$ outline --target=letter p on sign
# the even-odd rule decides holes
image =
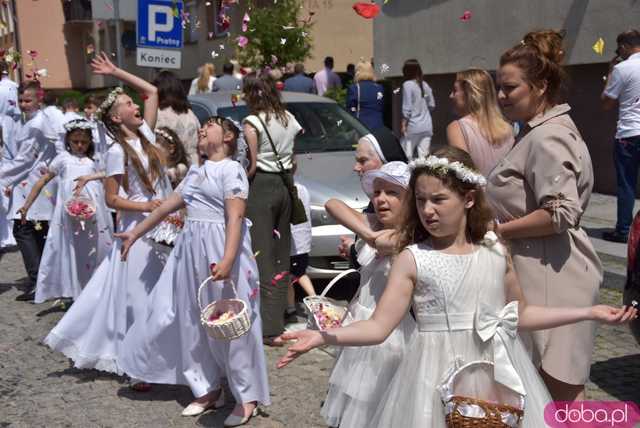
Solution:
[[[156,33],[167,33],[172,31],[174,24],[172,8],[168,5],[164,5],[150,4],[148,16],[149,16],[148,27],[148,37],[149,41],[156,42]],[[163,23],[158,22],[161,15],[165,18]]]

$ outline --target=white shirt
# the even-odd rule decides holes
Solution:
[[[192,80],[188,94],[189,96],[194,95],[200,93],[205,93],[198,90],[198,86],[197,86],[199,78],[200,77],[196,77],[196,78]],[[210,76],[209,79],[207,86],[208,86],[208,90],[204,92],[206,92],[211,92],[213,84],[216,79],[216,77],[214,76]]]
[[[619,108],[619,113],[617,125],[616,139],[622,139],[636,136],[640,136],[640,53],[635,53],[626,60],[616,65],[613,70],[603,94],[609,98],[618,100]]]
[[[297,190],[298,196],[304,205],[307,221],[303,223],[295,225],[291,224],[291,246],[290,255],[293,256],[303,254],[307,254],[311,252],[312,230],[310,207],[310,196],[307,189],[303,184],[295,183]]]
[[[4,114],[20,117],[20,110],[18,104],[18,98],[17,91],[18,85],[6,76],[2,76],[0,80],[0,114]]]
[[[279,158],[282,163],[285,170],[291,170],[293,166],[293,154],[294,140],[297,134],[303,129],[293,115],[287,111],[288,122],[286,127],[271,114],[269,122],[266,122],[264,113],[260,113],[260,117],[266,125],[278,153]],[[258,136],[257,168],[262,171],[269,172],[281,172],[271,145],[269,138],[257,116],[253,115],[249,115],[242,121],[249,123],[257,130]]]

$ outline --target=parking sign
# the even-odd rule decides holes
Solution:
[[[183,2],[180,0],[138,0],[137,39],[137,46],[147,48],[174,49],[179,49],[183,47],[183,30],[181,22],[181,16],[183,8]]]

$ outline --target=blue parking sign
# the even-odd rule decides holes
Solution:
[[[138,0],[137,39],[137,46],[167,49],[178,49],[183,47],[183,30],[181,22],[181,16],[183,8],[183,2],[179,0]]]

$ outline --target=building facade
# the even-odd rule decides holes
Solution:
[[[418,59],[436,98],[437,107],[433,115],[435,146],[446,143],[446,125],[454,119],[448,97],[457,71],[473,67],[496,70],[501,53],[520,41],[526,32],[537,29],[551,28],[566,31],[565,44],[567,70],[570,76],[570,91],[568,100],[572,107],[572,116],[590,149],[596,175],[596,191],[614,193],[615,189],[612,148],[617,112],[604,112],[601,108],[600,95],[604,86],[603,77],[607,74],[609,61],[614,57],[616,35],[625,30],[640,27],[640,3],[634,0],[478,0],[471,2],[460,0],[403,0],[389,2],[382,7],[381,13],[374,23],[374,55],[377,64],[386,64],[390,70],[385,77],[392,78],[394,87],[401,84],[401,71],[404,60],[411,58]],[[393,120],[394,127],[399,123],[399,95],[394,95]],[[604,40],[604,53],[600,56],[592,47],[600,37]]]

